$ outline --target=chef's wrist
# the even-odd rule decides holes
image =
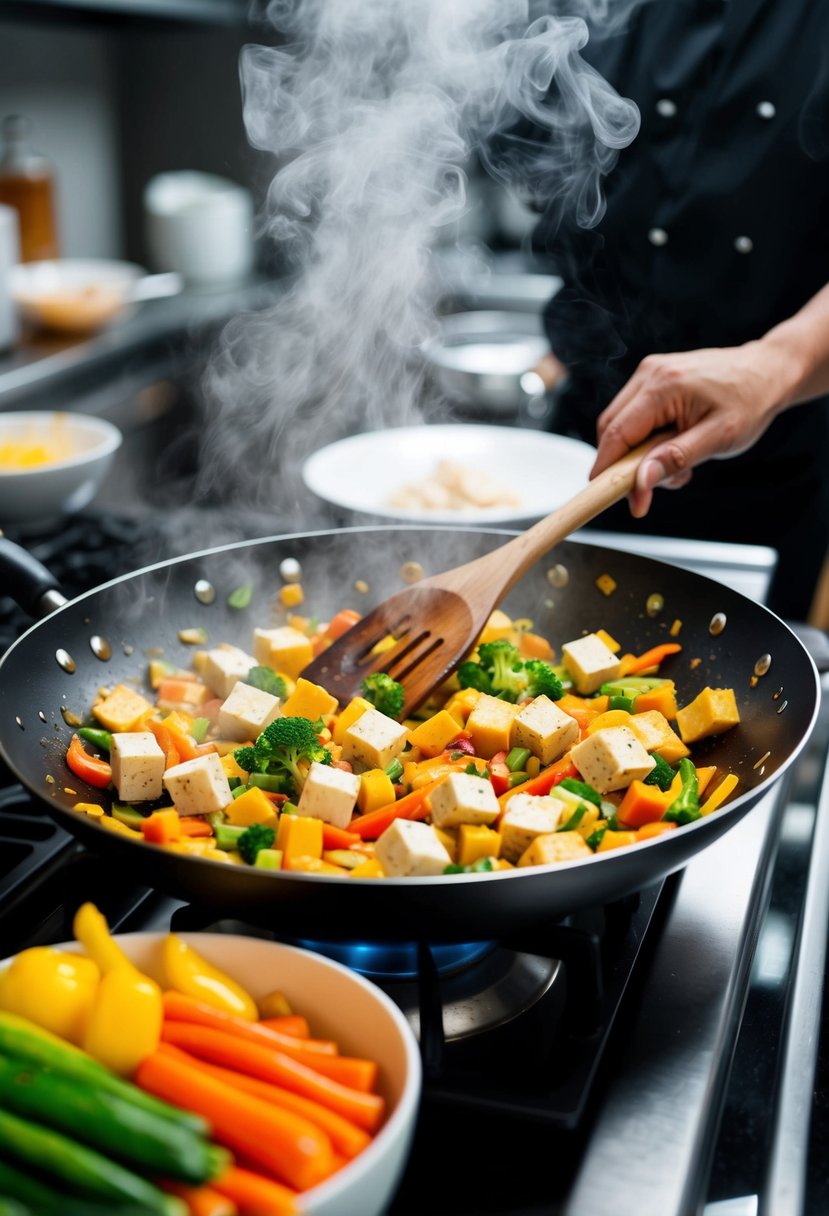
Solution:
[[[748,345],[756,348],[757,363],[769,392],[769,407],[772,414],[780,413],[803,400],[804,389],[814,368],[814,360],[810,342],[789,322],[784,322],[771,330],[756,342]]]

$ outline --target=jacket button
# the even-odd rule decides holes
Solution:
[[[734,247],[738,253],[749,254],[753,249],[753,242],[751,238],[747,236],[738,236],[734,242]]]
[[[669,98],[661,98],[656,103],[655,107],[658,114],[663,117],[668,118],[674,117],[677,112],[677,107],[673,100]]]
[[[756,112],[759,117],[765,120],[770,120],[776,116],[776,106],[770,101],[765,100],[758,103],[756,107]]]
[[[648,239],[651,244],[658,247],[663,246],[668,243],[668,233],[663,229],[659,227],[653,227],[648,232]]]

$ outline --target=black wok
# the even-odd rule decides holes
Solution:
[[[563,543],[517,584],[502,606],[514,617],[528,617],[557,646],[585,632],[605,627],[628,651],[639,652],[666,639],[673,620],[681,619],[682,653],[667,661],[663,671],[676,679],[681,704],[707,685],[736,688],[741,725],[697,747],[695,758],[738,773],[740,795],[715,814],[659,838],[582,862],[480,875],[379,881],[262,871],[186,856],[114,834],[71,806],[91,794],[66,768],[63,755],[71,733],[62,711],[85,717],[99,687],[143,678],[150,650],[188,667],[193,650],[179,640],[179,630],[203,626],[212,645],[224,639],[248,647],[253,626],[271,623],[281,561],[288,556],[301,562],[306,610],[323,619],[345,605],[364,610],[401,587],[401,566],[419,561],[428,573],[448,568],[503,543],[509,533],[473,529],[377,527],[281,536],[205,551],[140,570],[66,603],[26,632],[0,661],[0,752],[17,777],[46,804],[53,819],[130,878],[223,913],[268,925],[287,936],[388,941],[456,942],[486,940],[584,908],[611,902],[675,871],[740,820],[794,761],[813,729],[820,692],[815,665],[799,639],[780,619],[736,592],[703,577],[646,558],[577,542]],[[248,580],[256,587],[250,605],[241,610],[228,606],[228,593]],[[36,601],[49,580],[38,572],[28,577],[29,601]],[[215,601],[205,605],[194,590],[201,579],[216,589]],[[616,581],[616,591],[606,597],[595,583],[604,574]],[[647,611],[653,596],[662,596],[665,606],[653,616]],[[68,673],[55,656],[66,651],[76,668]],[[724,614],[725,628],[711,632],[714,615]],[[369,592],[355,590],[356,580],[366,580]]]

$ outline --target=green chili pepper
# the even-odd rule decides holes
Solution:
[[[576,794],[581,798],[588,802],[592,803],[598,807],[601,807],[601,796],[597,791],[587,784],[574,778],[566,777],[559,784],[560,788],[564,789]]]
[[[679,795],[670,805],[663,815],[663,819],[682,825],[692,822],[700,817],[699,786],[696,768],[689,759],[683,758],[679,764],[679,771],[682,782]]]
[[[101,750],[105,751],[109,754],[112,749],[112,733],[106,729],[87,727],[80,727],[77,732],[80,737]]]

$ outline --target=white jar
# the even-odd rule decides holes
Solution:
[[[250,192],[233,182],[217,176],[193,171],[163,173],[147,183],[144,193],[145,230],[149,254],[155,270],[177,272],[190,284],[205,284],[240,280],[251,272],[254,259],[254,242],[253,238],[254,206]]]
[[[11,291],[11,271],[20,261],[19,220],[17,211],[12,207],[0,204],[0,352],[15,346],[20,334],[19,313]]]

